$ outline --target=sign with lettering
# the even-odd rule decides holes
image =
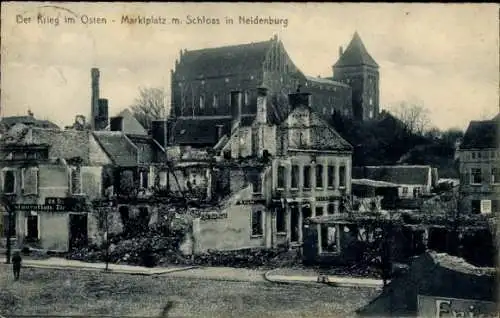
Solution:
[[[27,211],[48,212],[61,212],[66,211],[66,207],[63,205],[49,205],[29,204],[16,204],[15,207],[16,210]]]
[[[255,200],[240,200],[235,203],[238,205],[246,205],[261,204],[265,204],[265,200],[261,199],[257,199]]]
[[[66,205],[67,203],[67,202],[66,198],[58,197],[49,197],[45,198],[45,205]]]
[[[226,219],[228,218],[228,214],[225,212],[220,213],[216,212],[207,212],[209,213],[204,213],[200,214],[200,219],[204,221],[207,220]]]
[[[497,306],[494,302],[468,299],[462,299],[442,297],[418,295],[418,317],[433,317],[437,318],[450,317],[494,317],[499,318],[500,316],[497,310]]]
[[[491,200],[481,200],[481,204],[480,209],[481,207],[481,213],[488,213],[488,214],[492,212],[492,204]]]

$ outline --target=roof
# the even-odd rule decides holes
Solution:
[[[353,148],[351,144],[341,137],[335,129],[331,126],[323,119],[314,112],[312,108],[304,106],[300,106],[295,108],[290,114],[290,116],[296,112],[307,108],[310,113],[310,122],[309,127],[311,131],[311,142],[307,145],[297,149],[314,150],[329,150],[352,151]],[[285,120],[283,128],[284,126],[285,128],[287,124]]]
[[[372,180],[370,179],[352,179],[352,184],[355,185],[361,185],[375,187],[383,188],[384,187],[399,187],[397,184],[389,182]]]
[[[216,145],[219,140],[217,138],[217,131],[216,127],[219,125],[223,125],[222,134],[227,136],[230,132],[232,119],[229,117],[198,118],[178,118],[174,125],[174,140],[176,144],[203,145]],[[241,122],[241,126],[246,127],[251,126],[255,119],[256,115],[242,115]]]
[[[244,74],[256,70],[261,70],[263,63],[272,44],[273,40],[267,41],[236,45],[202,49],[199,50],[185,51],[182,55],[177,68],[182,74],[188,78],[208,77],[229,75],[236,74]]]
[[[228,134],[231,126],[231,118],[178,118],[174,124],[174,140],[175,144],[204,145],[215,145],[217,142],[217,125],[223,125],[223,134]]]
[[[143,164],[154,163],[160,163],[165,161],[166,157],[165,151],[161,145],[153,139],[153,137],[149,135],[148,136],[140,135],[131,135],[127,134],[126,136],[130,142],[136,146],[139,152],[139,163]]]
[[[20,124],[31,125],[37,127],[43,128],[60,129],[57,125],[52,122],[48,120],[41,120],[37,119],[32,116],[12,116],[8,117],[3,117],[0,121],[0,128],[4,129],[4,132],[16,124],[22,123]]]
[[[110,158],[113,162],[115,164],[122,167],[133,167],[138,165],[138,155],[136,147],[133,144],[122,132],[100,131],[93,132],[96,139],[99,144]]]
[[[127,108],[126,108],[113,117],[122,117],[123,119],[123,132],[127,134],[138,135],[147,135],[148,133],[147,131],[140,123],[135,117],[131,111]],[[108,128],[106,129],[109,129],[109,125]]]
[[[323,84],[330,85],[339,86],[347,88],[350,88],[350,86],[344,83],[339,82],[328,78],[322,78],[309,76],[305,76],[307,81],[314,82],[319,84]]]
[[[497,296],[496,269],[492,268],[478,268],[456,257],[430,251],[413,258],[409,267],[408,272],[394,277],[382,293],[363,307],[357,310],[357,314],[362,317],[409,317],[422,316],[423,312],[419,314],[418,295],[424,295],[439,298],[453,298],[486,301],[494,302]],[[490,316],[495,316],[493,311]],[[469,310],[464,306],[465,311]]]
[[[22,124],[18,124],[12,128],[5,137],[12,137],[4,142],[9,144],[28,145],[50,145],[49,156],[51,158],[62,158],[67,159],[79,157],[85,161],[83,162],[89,162],[90,150],[90,135],[89,131],[87,131],[51,129],[26,126]]]
[[[400,166],[377,166],[353,167],[352,176],[356,179],[369,179],[379,181],[389,182],[397,184],[420,185],[427,184],[431,181],[432,175],[430,166],[422,166],[402,165]]]
[[[478,149],[499,148],[499,120],[488,120],[486,121],[471,121],[466,131],[459,149],[465,150],[466,149]]]
[[[373,58],[368,52],[361,39],[358,33],[355,32],[351,41],[347,48],[339,58],[339,60],[335,63],[334,67],[341,67],[354,66],[365,65],[374,67],[378,69],[378,65]]]

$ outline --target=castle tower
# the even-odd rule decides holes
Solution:
[[[334,80],[342,82],[352,87],[352,93],[353,113],[355,118],[359,120],[369,120],[375,118],[379,112],[379,66],[368,52],[357,32],[355,32],[351,41],[345,51],[341,47],[339,50],[339,59],[332,67]]]

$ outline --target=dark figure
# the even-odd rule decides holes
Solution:
[[[21,256],[19,252],[16,252],[13,256],[12,258],[13,270],[15,280],[18,280],[20,275],[21,266],[22,260]]]

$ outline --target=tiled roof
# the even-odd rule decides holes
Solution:
[[[303,148],[298,149],[323,150],[329,150],[352,151],[353,149],[352,145],[340,136],[340,134],[324,120],[319,116],[310,108],[308,107],[311,115],[310,116],[311,141],[311,143]],[[292,114],[297,110],[301,108],[298,107],[290,114]]]
[[[312,138],[312,149],[321,150],[330,150],[353,151],[353,146],[344,139],[331,127],[324,125],[320,126],[313,127]]]
[[[459,149],[480,149],[495,148],[499,148],[499,128],[500,124],[498,120],[490,120],[486,121],[471,121],[467,129]]]
[[[93,133],[97,141],[106,153],[116,165],[123,167],[133,167],[138,165],[138,155],[136,147],[133,144],[122,132],[98,131],[93,132]]]
[[[177,119],[174,125],[174,140],[176,144],[203,145],[209,145],[214,146],[218,142],[216,134],[217,134],[217,125],[222,125],[223,129],[222,134],[225,135],[230,133],[232,119],[229,117],[219,118],[221,117],[205,118],[181,118]],[[255,115],[250,115],[244,114],[241,119],[241,126],[251,126],[255,119]]]
[[[369,179],[352,179],[352,184],[355,185],[361,185],[365,186],[378,187],[382,188],[385,187],[398,187],[398,185],[394,183],[382,181],[378,181]]]
[[[118,113],[117,115],[112,117],[122,117],[123,119],[123,132],[127,134],[140,135],[147,135],[147,131],[140,123],[135,117],[129,109],[127,108]]]
[[[217,142],[217,132],[216,125],[223,125],[223,134],[228,134],[231,127],[231,118],[178,118],[174,125],[174,143],[180,145],[215,145]]]
[[[270,48],[273,40],[246,44],[236,45],[188,51],[184,52],[179,62],[178,69],[182,74],[188,78],[223,76],[235,74],[243,74],[262,69],[262,65],[265,59],[266,55]]]
[[[0,130],[7,130],[16,124],[20,124],[19,123],[36,127],[44,128],[57,129],[61,129],[57,125],[47,120],[39,120],[31,116],[12,116],[8,117],[5,117],[0,120]]]
[[[397,184],[406,184],[421,185],[426,184],[430,181],[431,175],[429,172],[431,168],[430,166],[409,166],[402,165],[400,166],[375,166],[357,167],[353,167],[352,173],[352,177],[356,179],[369,179],[379,181],[389,182]]]
[[[88,131],[50,129],[35,127],[27,127],[23,125],[15,125],[9,132],[8,136],[13,138],[6,140],[6,143],[24,145],[49,145],[49,158],[60,158],[67,159],[79,157],[87,164],[89,160],[90,147],[89,145],[90,137]]]
[[[355,66],[365,65],[374,67],[378,68],[378,65],[373,58],[368,52],[361,39],[356,31],[350,43],[347,48],[340,57],[338,61],[335,63],[334,67],[338,67]]]

